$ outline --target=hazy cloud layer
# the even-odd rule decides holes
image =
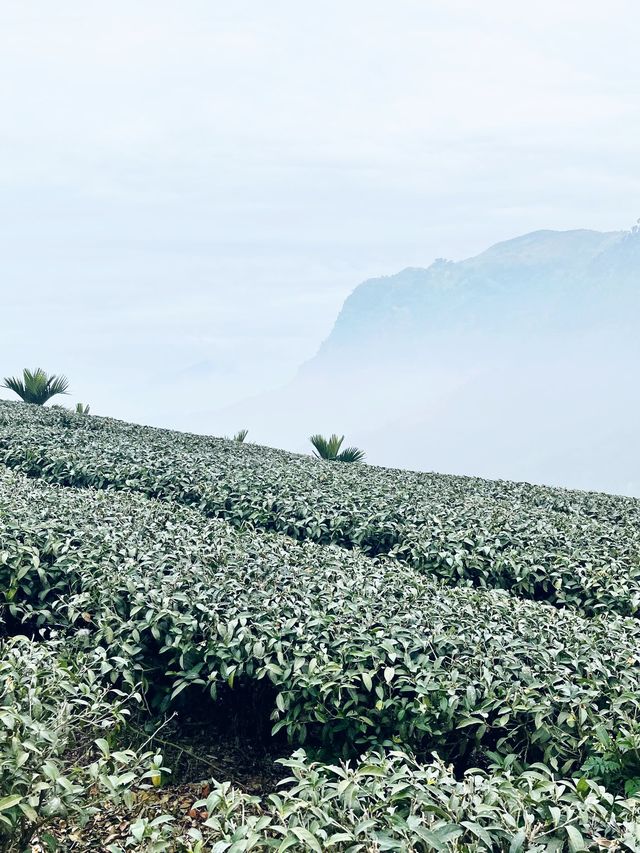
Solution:
[[[0,366],[2,375],[30,364],[70,374],[76,398],[91,402],[98,412],[188,428],[196,411],[211,410],[287,380],[317,348],[350,290],[365,277],[428,264],[437,256],[464,258],[501,239],[541,227],[627,228],[640,214],[640,66],[637,61],[640,14],[636,2],[539,2],[534,6],[501,2],[295,2],[89,2],[4,0],[0,36],[0,247],[4,317]]]

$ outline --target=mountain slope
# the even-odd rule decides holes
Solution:
[[[566,232],[540,231],[498,244],[475,257],[456,263],[439,259],[426,269],[408,268],[396,275],[363,282],[347,299],[328,338],[287,388],[229,412],[229,419],[248,425],[256,439],[301,450],[309,433],[324,430],[347,432],[349,441],[366,447],[370,460],[385,465],[517,479],[640,495],[640,454],[635,450],[640,429],[640,408],[636,390],[640,364],[637,319],[640,314],[640,232],[601,232],[581,230]]]
[[[478,256],[456,263],[439,259],[426,269],[409,268],[394,276],[375,279],[360,284],[347,300],[328,339],[323,344],[314,362],[320,362],[334,355],[343,356],[343,351],[373,346],[374,341],[379,358],[381,342],[403,350],[411,345],[430,346],[428,336],[499,333],[511,330],[514,324],[543,325],[546,331],[565,331],[577,328],[576,316],[593,319],[593,309],[600,306],[603,285],[615,276],[618,289],[628,291],[631,278],[635,281],[638,271],[638,256],[628,250],[640,241],[622,232],[601,233],[590,231],[553,232],[541,231],[495,245]]]

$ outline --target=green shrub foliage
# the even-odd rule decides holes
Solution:
[[[4,524],[0,575],[8,617],[46,628],[80,633],[104,650],[103,671],[133,685],[142,679],[153,703],[163,709],[188,688],[208,689],[212,697],[242,681],[271,683],[276,691],[269,708],[275,732],[284,728],[293,742],[314,741],[348,752],[380,743],[403,743],[423,752],[437,748],[450,759],[467,764],[486,751],[516,755],[521,762],[541,760],[565,774],[601,752],[603,731],[613,738],[624,728],[635,736],[639,731],[638,657],[640,626],[635,619],[587,617],[516,597],[504,591],[448,587],[403,563],[249,530],[237,531],[221,520],[206,520],[200,513],[131,494],[55,488],[7,473],[0,480],[1,517],[21,520]]]
[[[0,849],[9,853],[24,853],[35,832],[47,843],[49,825],[67,818],[81,824],[97,812],[96,797],[126,806],[130,801],[130,785],[135,780],[141,783],[154,759],[150,753],[138,755],[131,750],[111,751],[108,743],[125,723],[127,711],[123,706],[124,693],[105,686],[100,676],[101,655],[95,651],[85,652],[76,647],[72,652],[73,661],[69,660],[70,646],[61,638],[50,634],[46,644],[32,641],[23,636],[0,639]]]
[[[640,607],[640,502],[635,499],[504,482],[356,466],[328,466],[304,457],[258,446],[132,425],[104,418],[85,419],[68,414],[63,424],[61,412],[3,404],[0,408],[7,415],[0,423],[0,461],[31,476],[62,484],[134,491],[195,507],[207,516],[223,518],[236,526],[248,525],[324,544],[334,543],[348,549],[358,547],[367,555],[386,554],[450,583],[511,590],[516,595],[574,608],[588,615],[602,611],[636,616]]]
[[[127,788],[138,783],[150,758],[125,751],[128,764],[116,773],[110,743],[97,730],[118,730],[138,690],[146,706],[163,713],[197,697],[235,712],[251,694],[251,706],[277,735],[299,748],[289,763],[293,777],[273,795],[252,799],[221,780],[213,785],[202,830],[179,839],[170,821],[132,823],[130,849],[177,850],[525,850],[640,849],[637,790],[640,786],[640,625],[638,621],[638,502],[625,498],[356,466],[334,466],[252,445],[141,428],[99,418],[3,404],[0,415],[0,577],[0,635],[6,664],[0,671],[0,822],[7,837],[23,839],[49,813],[32,794],[45,761],[56,761],[66,789],[63,812],[87,815],[87,778],[127,806]],[[56,734],[28,756],[24,774],[16,766],[16,742],[41,736],[27,734],[32,719]],[[79,742],[91,745],[90,759],[74,771],[64,762]],[[62,728],[55,714],[61,693],[70,697]],[[16,667],[18,650],[28,665]]]

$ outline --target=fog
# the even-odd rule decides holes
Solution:
[[[383,465],[535,482],[636,495],[640,494],[640,455],[636,447],[640,428],[640,396],[636,391],[640,365],[640,338],[636,330],[640,310],[640,230],[633,233],[538,232],[508,241],[461,263],[437,262],[427,270],[412,269],[364,283],[349,297],[331,333],[315,357],[302,367],[293,381],[278,391],[217,414],[221,423],[251,426],[253,439],[308,451],[307,437],[314,432],[338,432],[367,451],[369,461]]]
[[[553,422],[559,393],[531,364],[513,376],[499,359],[479,364],[463,344],[453,365],[432,347],[422,367],[396,355],[368,371],[375,344],[351,362],[306,373],[350,294],[364,279],[427,266],[438,256],[461,261],[504,239],[541,228],[627,229],[639,215],[640,66],[636,60],[640,12],[633,1],[540,3],[520,11],[505,2],[327,2],[311,9],[288,0],[218,4],[197,0],[180,6],[164,0],[104,3],[4,0],[0,52],[0,278],[3,324],[0,340],[0,377],[36,366],[69,376],[72,402],[83,401],[96,413],[151,424],[221,434],[246,425],[254,439],[302,451],[309,431],[336,431],[365,446],[371,461],[622,489],[637,481],[636,474],[606,476],[606,453],[593,483],[583,460],[581,431],[569,411],[561,442],[540,421],[542,409]],[[497,409],[514,426],[498,439],[488,416]],[[607,388],[616,383],[609,361],[589,368]],[[635,403],[610,400],[633,430]],[[523,412],[540,424],[536,437],[522,428]],[[596,412],[597,432],[605,437],[607,418]],[[565,437],[574,435],[576,462]]]

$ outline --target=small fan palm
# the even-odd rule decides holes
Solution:
[[[348,462],[362,462],[365,457],[365,452],[362,450],[354,446],[350,446],[341,451],[336,458],[337,461]]]
[[[11,390],[21,397],[24,402],[40,405],[44,405],[48,400],[54,396],[67,393],[68,381],[65,376],[49,375],[41,368],[31,371],[25,368],[22,378],[12,377],[6,377],[2,386]]]
[[[348,447],[341,451],[341,447],[344,440],[344,436],[340,437],[334,434],[328,439],[319,434],[311,436],[310,440],[314,448],[314,454],[316,458],[333,461],[350,462],[359,462],[363,461],[365,457],[365,452],[355,447]]]
[[[88,415],[90,412],[90,405],[79,402],[76,403],[75,412],[78,414],[83,414]]]
[[[248,435],[248,429],[241,429],[233,436],[233,440],[237,442],[243,443]]]

